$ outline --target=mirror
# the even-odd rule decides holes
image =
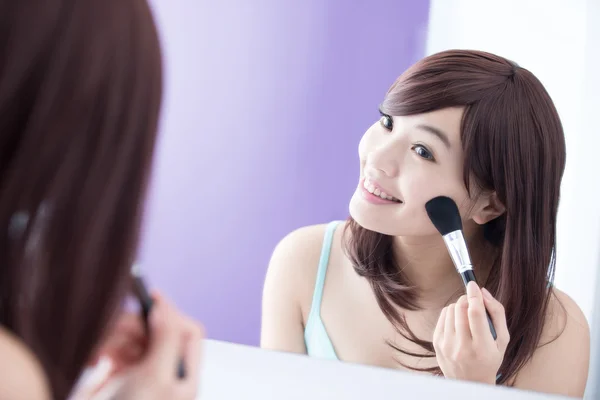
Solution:
[[[564,172],[557,223],[555,287],[570,297],[591,325],[597,296],[600,232],[600,212],[595,204],[598,192],[594,151],[600,145],[593,118],[599,105],[596,94],[600,84],[594,73],[600,65],[595,52],[600,34],[591,18],[600,16],[600,10],[593,0],[567,5],[537,1],[518,3],[432,0],[428,2],[380,0],[348,6],[347,2],[333,0],[326,2],[238,2],[232,3],[152,2],[161,33],[165,56],[166,82],[160,140],[147,207],[140,258],[150,282],[171,296],[182,308],[203,322],[211,339],[260,346],[263,288],[268,266],[276,247],[287,235],[302,227],[346,220],[360,174],[358,146],[366,130],[381,118],[378,109],[391,85],[410,66],[422,58],[449,49],[470,49],[487,51],[513,60],[536,75],[552,98],[562,122],[568,155]],[[378,308],[372,290],[358,276],[336,250],[340,268],[329,270],[324,288],[322,319],[344,361],[400,368],[386,340],[398,337]],[[318,267],[313,262],[297,282],[303,323],[307,322]],[[421,324],[409,321],[429,341],[436,321],[433,312]],[[331,294],[347,292],[352,287],[356,292],[345,300]],[[426,368],[436,364],[430,357],[419,365]]]

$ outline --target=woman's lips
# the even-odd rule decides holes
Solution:
[[[368,201],[375,204],[401,204],[402,201],[390,194],[376,182],[369,178],[364,178],[361,182],[360,186],[361,186],[363,197]]]

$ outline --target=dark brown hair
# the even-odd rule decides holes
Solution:
[[[539,344],[551,292],[548,288],[554,277],[556,224],[560,185],[565,164],[565,144],[562,126],[552,101],[540,81],[529,71],[502,57],[479,51],[453,50],[431,55],[413,65],[390,88],[381,106],[382,112],[395,116],[413,115],[456,106],[465,107],[461,136],[465,157],[463,178],[466,187],[471,193],[474,185],[478,190],[495,191],[507,212],[483,226],[483,233],[490,248],[492,270],[483,285],[504,305],[511,339],[500,370],[501,376],[497,383],[508,383],[530,358]],[[418,309],[417,291],[400,271],[395,259],[392,247],[393,237],[364,229],[351,218],[345,231],[346,243],[345,248],[359,274],[369,279],[381,309],[402,335],[418,344],[425,350],[424,354],[411,353],[390,343],[397,351],[417,357],[435,357],[432,343],[415,336],[395,306],[411,310]],[[420,369],[407,366],[413,369],[441,374],[439,368]]]
[[[157,32],[146,0],[19,0],[0,2],[0,323],[13,332],[30,347],[43,366],[51,384],[54,398],[66,398],[129,288],[129,272],[136,253],[143,200],[151,164],[162,92],[162,67]]]

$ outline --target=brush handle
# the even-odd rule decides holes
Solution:
[[[465,287],[467,286],[469,282],[473,281],[473,282],[477,283],[474,273],[472,269],[468,269],[460,273],[464,283]],[[491,333],[494,340],[498,339],[497,338],[497,334],[489,314],[486,309],[486,315]]]
[[[133,276],[133,290],[140,303],[141,309],[142,318],[145,326],[146,332],[149,332],[149,318],[150,314],[153,304],[153,300],[146,288],[146,286],[141,278],[137,276]],[[177,377],[180,379],[184,378],[186,374],[184,361],[180,358],[177,368]]]
[[[152,307],[154,302],[152,298],[148,292],[142,278],[135,276],[133,278],[133,291],[140,305],[141,313],[143,322],[147,333],[149,332],[149,319]]]

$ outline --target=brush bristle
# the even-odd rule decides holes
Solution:
[[[462,230],[462,223],[457,205],[452,199],[444,196],[439,196],[427,202],[425,206],[428,215],[430,219],[442,236],[454,231]]]

